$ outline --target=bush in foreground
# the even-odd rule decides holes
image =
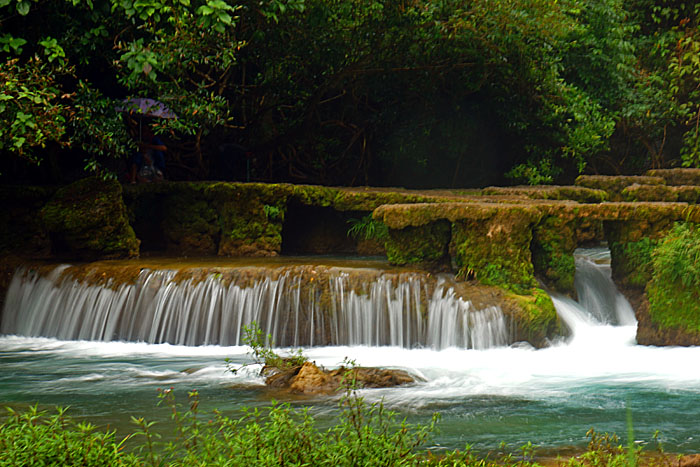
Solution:
[[[101,432],[89,423],[79,422],[65,415],[65,409],[58,409],[52,415],[33,406],[21,413],[10,409],[8,417],[0,427],[0,466],[323,466],[471,466],[488,467],[500,465],[525,467],[534,466],[534,446],[529,443],[522,447],[520,454],[501,454],[485,457],[477,455],[468,445],[465,450],[434,453],[419,450],[436,427],[437,416],[427,425],[413,425],[397,420],[395,414],[386,410],[382,404],[368,404],[354,393],[348,392],[341,402],[341,412],[337,424],[324,431],[317,428],[308,411],[292,409],[289,404],[275,404],[267,409],[246,411],[240,419],[232,419],[215,410],[210,418],[203,417],[198,410],[199,400],[196,392],[190,393],[189,407],[183,412],[176,403],[172,389],[160,392],[160,403],[170,408],[176,436],[170,441],[164,443],[153,429],[153,423],[140,418],[133,418],[139,429],[119,442],[113,431]],[[669,466],[678,464],[677,459],[665,456],[642,456],[639,447],[623,448],[615,435],[598,434],[590,430],[588,450],[578,457],[558,460],[558,464],[572,466],[637,466],[642,458],[645,465]],[[133,448],[127,451],[124,445],[127,439]]]

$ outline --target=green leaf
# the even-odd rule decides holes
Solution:
[[[17,3],[16,7],[17,11],[20,15],[25,16],[29,13],[30,9],[30,3],[27,1],[21,1]]]

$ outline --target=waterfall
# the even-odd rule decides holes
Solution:
[[[562,320],[573,333],[572,343],[592,344],[603,339],[615,341],[621,345],[634,344],[637,324],[633,310],[626,298],[618,291],[611,277],[611,272],[609,251],[605,248],[578,250],[576,256],[576,271],[574,283],[579,301],[555,295],[551,296],[557,312]]]
[[[187,345],[243,345],[244,327],[255,321],[277,346],[351,345],[446,348],[451,347],[483,349],[508,345],[512,340],[506,318],[498,307],[475,309],[471,303],[458,296],[443,278],[433,279],[424,274],[386,274],[376,270],[346,270],[335,268],[294,267],[258,270],[243,267],[225,274],[214,272],[188,276],[174,270],[142,269],[135,281],[118,284],[112,279],[95,283],[67,274],[70,266],[62,265],[45,274],[21,269],[17,271],[9,287],[0,325],[0,333],[36,337],[52,337],[64,340],[125,341]]]

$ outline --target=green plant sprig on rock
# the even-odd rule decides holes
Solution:
[[[249,325],[244,326],[244,333],[243,342],[250,347],[249,353],[253,358],[254,362],[245,364],[238,368],[233,368],[229,360],[227,358],[228,370],[235,374],[242,368],[254,364],[262,364],[263,368],[260,372],[264,372],[266,368],[274,368],[279,370],[283,370],[303,365],[309,359],[302,354],[302,349],[295,349],[285,356],[281,356],[272,350],[274,343],[270,334],[265,335],[256,322],[254,321]]]

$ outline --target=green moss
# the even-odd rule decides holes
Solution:
[[[654,169],[647,171],[646,175],[654,177],[660,177],[664,179],[666,184],[676,186],[700,186],[700,169],[692,168],[677,168],[673,169]]]
[[[515,321],[517,329],[517,339],[527,341],[537,346],[542,346],[547,338],[551,337],[559,333],[560,329],[560,322],[553,303],[549,295],[543,290],[537,287],[533,287],[524,294],[517,294],[511,293],[507,295],[507,298],[514,301],[517,305],[519,310],[513,317]]]
[[[527,186],[505,187],[489,187],[482,190],[481,194],[486,195],[517,196],[523,196],[531,199],[552,200],[571,200],[583,203],[600,203],[608,200],[608,194],[604,190],[588,188],[580,186]]]
[[[606,235],[611,254],[612,270],[614,279],[626,287],[644,288],[652,276],[652,253],[658,244],[660,240],[671,227],[671,222],[667,219],[662,219],[657,222],[633,221],[605,223]],[[644,218],[643,211],[640,217]]]
[[[217,213],[221,236],[218,254],[224,256],[264,256],[278,254],[281,250],[282,239],[281,234],[289,193],[289,185],[282,185],[217,183],[209,186],[206,191],[212,202]]]
[[[661,329],[674,328],[700,335],[700,230],[697,225],[685,223],[678,223],[669,233],[653,253],[653,274],[646,290],[650,305],[650,315],[653,323]]]
[[[95,178],[86,178],[58,190],[53,197],[42,209],[40,215],[46,230],[52,235],[54,252],[69,253],[81,258],[115,258],[138,256],[139,243],[128,221],[126,208],[123,202],[121,185],[115,181],[105,181]]]
[[[632,287],[643,288],[652,277],[652,266],[651,262],[652,254],[657,245],[658,241],[646,237],[636,242],[621,243],[616,243],[611,246],[611,250],[616,250],[614,254],[617,265],[616,269],[618,274],[624,275],[625,279],[625,284]]]
[[[545,281],[549,286],[558,291],[568,293],[573,292],[575,267],[573,253],[576,246],[574,229],[571,222],[552,216],[548,216],[535,226],[533,233],[532,250],[532,259],[535,273]]]
[[[664,185],[665,181],[662,177],[642,176],[614,176],[592,175],[581,175],[575,180],[575,185],[594,189],[598,189],[606,191],[611,201],[621,201],[623,197],[622,193],[625,188],[634,184],[647,185]]]
[[[454,222],[452,228],[452,239],[450,245],[450,253],[454,263],[458,269],[458,276],[465,279],[474,278],[487,285],[496,285],[518,293],[527,294],[536,283],[533,273],[530,248],[532,237],[531,223],[535,222],[528,211],[511,208],[498,210],[492,218],[481,220],[462,220]]]
[[[193,194],[189,196],[180,194],[168,199],[164,206],[163,231],[168,251],[176,251],[180,254],[215,254],[218,248],[219,232],[217,221],[217,213],[210,203],[200,195]]]
[[[623,189],[621,193],[622,197],[625,201],[660,201],[673,202],[678,201],[679,197],[678,191],[675,187],[663,185],[644,185],[634,184]]]
[[[292,185],[291,187],[290,196],[302,204],[311,206],[328,207],[332,204],[334,199],[337,194],[337,189],[319,186],[301,185]]]
[[[387,257],[392,264],[401,265],[412,264],[433,265],[446,261],[448,257],[448,247],[450,240],[450,223],[445,220],[417,227],[407,227],[403,229],[390,229],[386,246]]]

